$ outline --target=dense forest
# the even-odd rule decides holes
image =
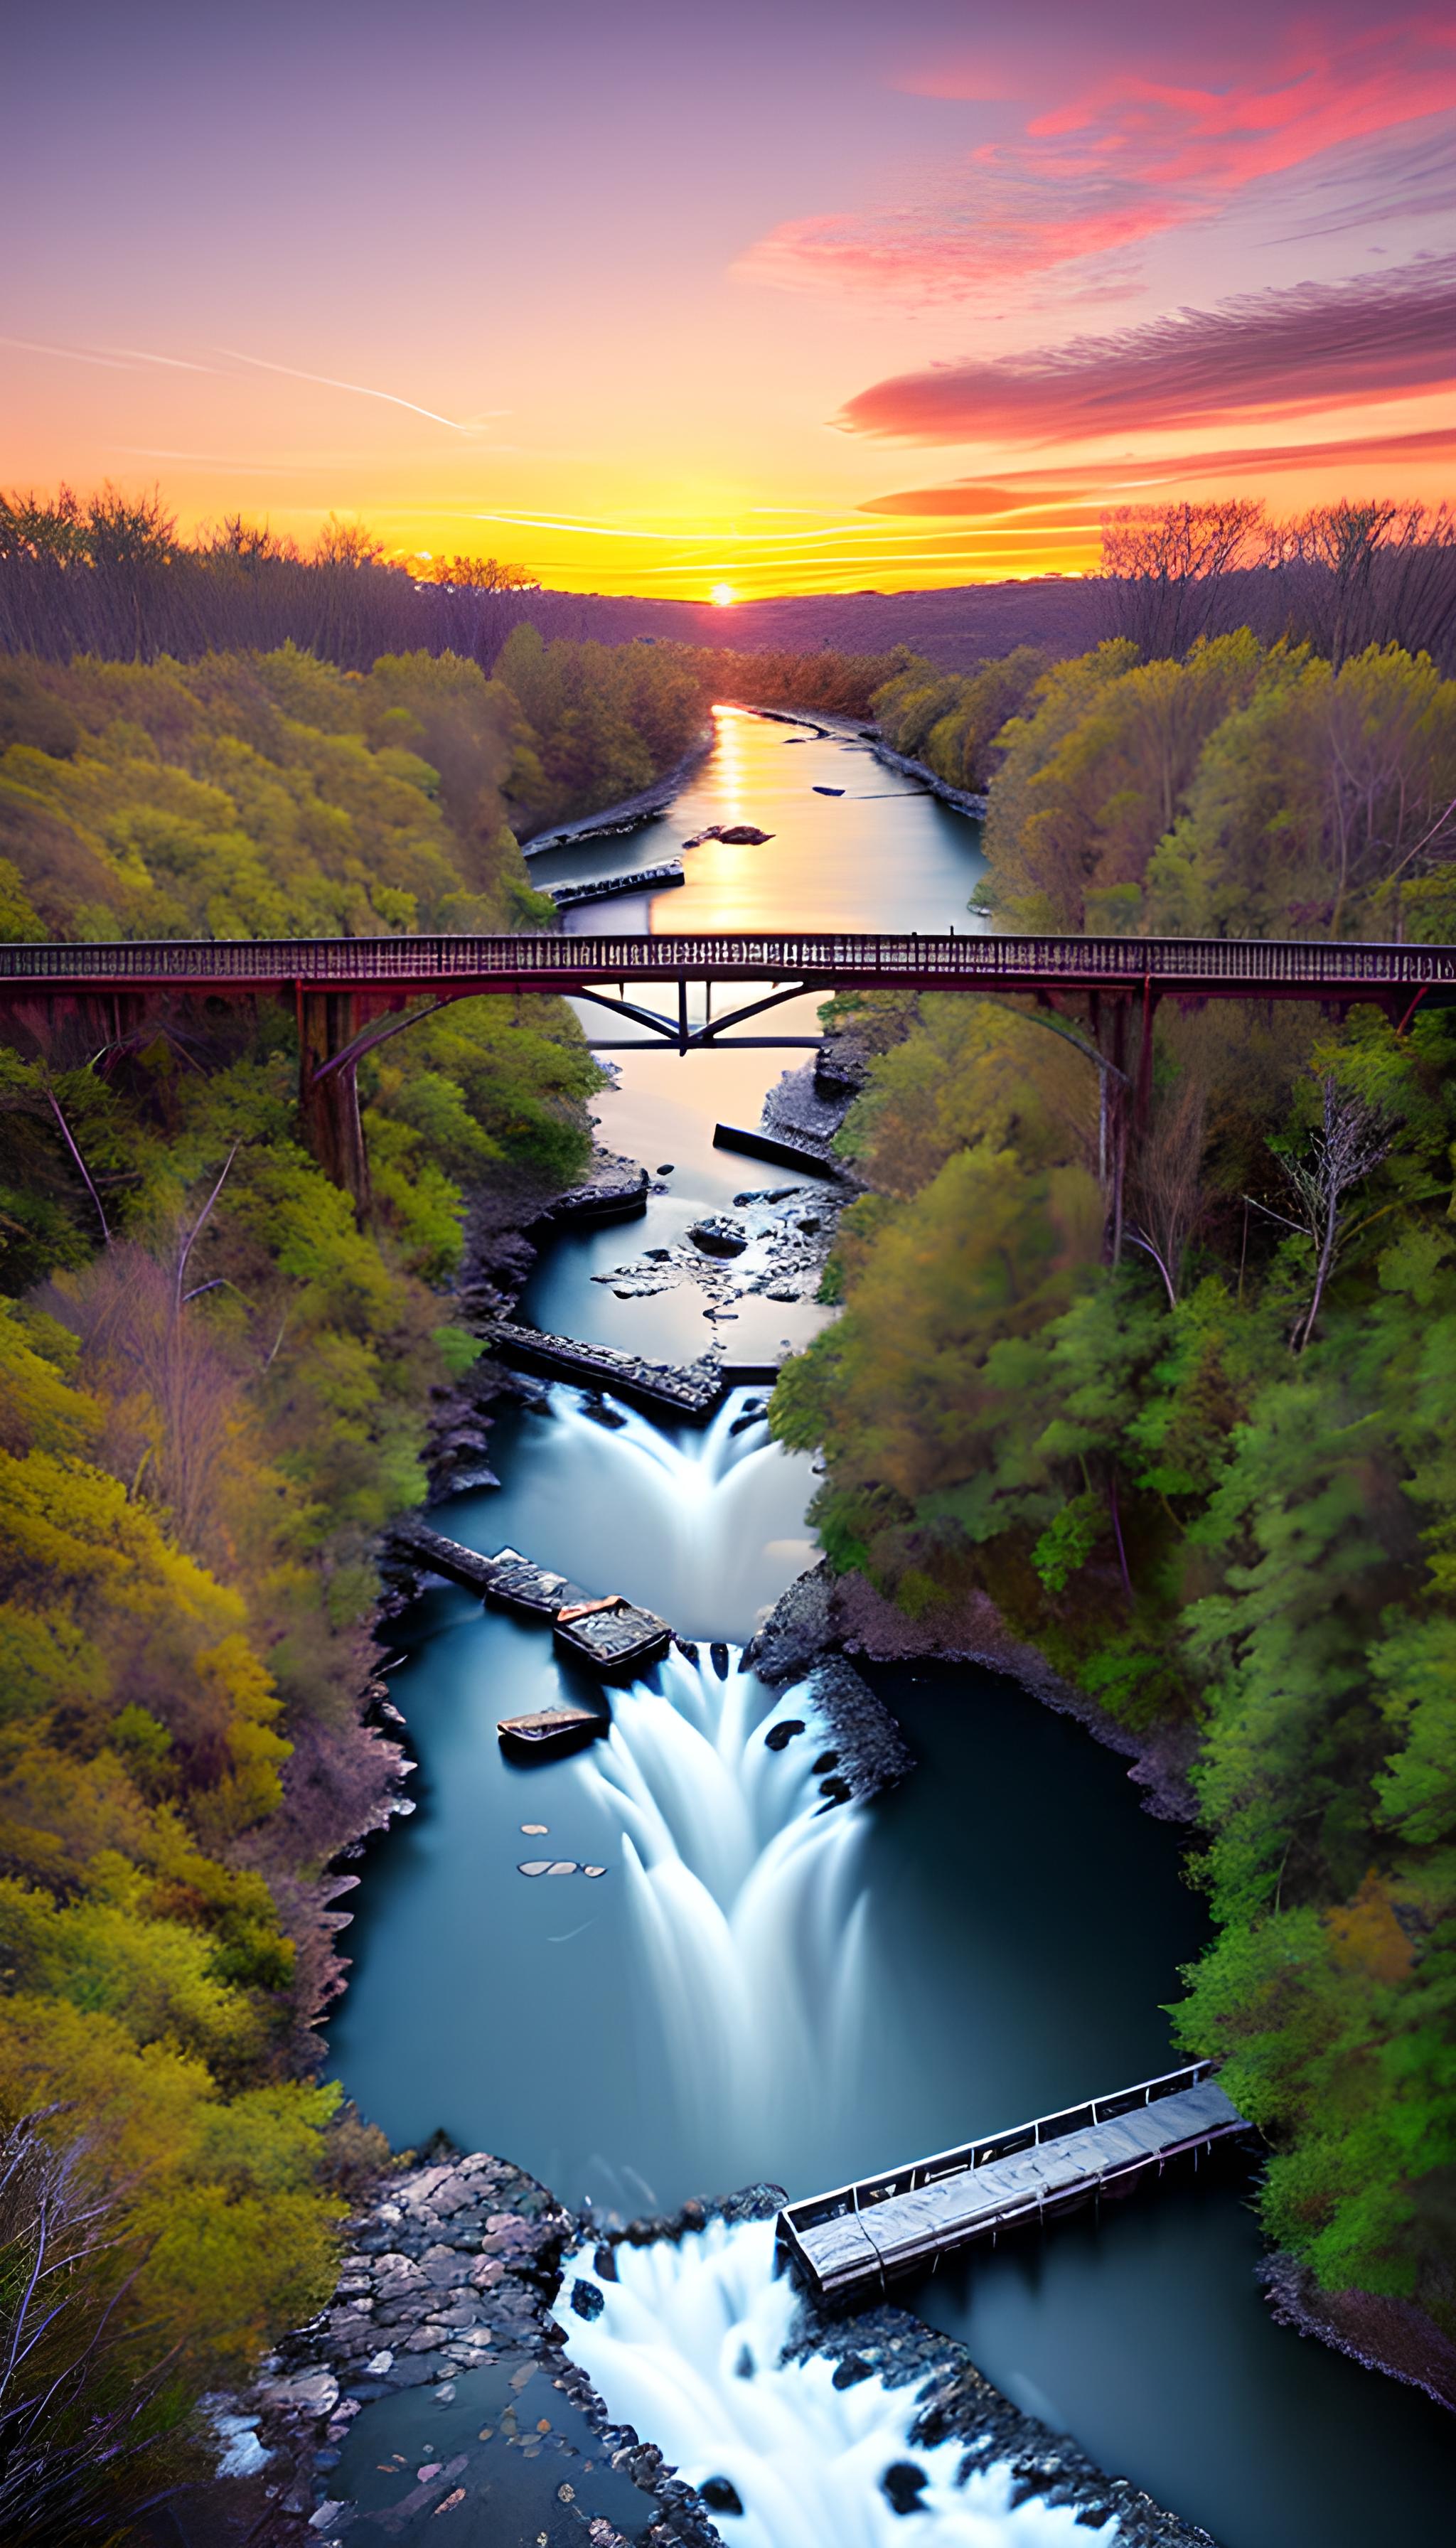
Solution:
[[[422,1495],[429,1406],[478,1351],[451,1315],[465,1193],[503,1173],[559,1184],[586,1162],[595,1069],[564,1003],[455,1006],[390,1043],[363,1067],[375,1213],[365,1228],[303,1146],[294,1016],[271,1004],[177,1002],[131,1034],[85,1019],[0,1052],[5,1166],[0,1186],[0,2068],[10,2126],[28,2112],[60,2118],[6,2162],[10,2270],[46,2230],[64,2308],[7,2388],[6,2405],[50,2396],[0,2471],[0,2531],[40,2523],[45,2468],[53,2537],[74,2536],[110,2453],[181,2420],[197,2390],[243,2371],[269,2333],[307,2314],[331,2285],[333,2227],[360,2166],[385,2154],[317,2080],[311,2022],[331,1984],[330,1859],[383,1815],[399,1753],[364,1720],[380,1527]],[[585,786],[474,665],[426,657],[385,659],[363,680],[292,651],[182,667],[0,665],[0,806],[8,935],[75,937],[517,927],[538,922],[501,785]],[[96,2335],[101,2304],[118,2295],[107,2345],[72,2385],[48,2385]]]
[[[1108,1020],[1010,1001],[883,996],[842,1002],[882,1049],[840,1139],[869,1187],[846,1217],[829,1286],[843,1316],[783,1372],[772,1406],[778,1438],[827,1453],[816,1524],[833,1566],[859,1570],[931,1628],[974,1590],[1123,1726],[1191,1768],[1201,1836],[1192,1866],[1217,1927],[1175,2012],[1181,2043],[1224,2061],[1226,2086],[1273,2146],[1261,2200],[1266,2230],[1327,2288],[1413,2299],[1450,2333],[1456,2320],[1456,1476],[1450,1448],[1456,1410],[1456,1012],[1427,1000],[1403,1033],[1379,1011],[1164,1002],[1156,1011],[1152,1085],[1120,1173],[1108,1145]],[[1394,646],[1329,662],[1239,633],[1149,663],[1126,640],[1041,674],[1022,660],[924,698],[925,747],[990,755],[984,903],[994,925],[1073,932],[1456,939],[1456,683]],[[1005,684],[1021,708],[992,743],[984,702]],[[902,677],[885,704],[908,714],[916,678]]]

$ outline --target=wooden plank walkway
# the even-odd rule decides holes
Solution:
[[[818,2300],[834,2298],[935,2262],[941,2255],[1013,2227],[1041,2221],[1102,2193],[1122,2194],[1171,2160],[1250,2129],[1214,2078],[1211,2064],[1204,2061],[880,2176],[785,2208],[777,2218],[778,2242]]]

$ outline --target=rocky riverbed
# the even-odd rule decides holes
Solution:
[[[254,2548],[342,2548],[346,2540],[423,2536],[422,2524],[486,2498],[503,2504],[491,2548],[581,2538],[592,2548],[721,2548],[723,2536],[703,2501],[632,2426],[616,2423],[570,2351],[573,2313],[592,2316],[601,2294],[561,2274],[571,2248],[590,2245],[597,2278],[614,2281],[616,2247],[690,2236],[714,2217],[731,2223],[772,2217],[785,2197],[768,2185],[608,2229],[569,2213],[524,2172],[491,2155],[448,2152],[383,2182],[373,2202],[348,2225],[348,2247],[330,2306],[267,2359],[254,2389],[225,2419],[235,2475],[222,2481]],[[893,2306],[833,2318],[802,2303],[783,2360],[832,2359],[841,2388],[872,2375],[916,2395],[909,2448],[963,2440],[966,2471],[998,2463],[1011,2469],[1013,2498],[1076,2506],[1078,2520],[1132,2548],[1210,2548],[1208,2533],[1179,2521],[1129,2481],[1105,2475],[1074,2445],[1018,2410],[979,2373],[960,2346]],[[485,2398],[486,2423],[475,2428],[474,2401]]]

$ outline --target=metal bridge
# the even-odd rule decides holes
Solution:
[[[0,996],[171,990],[207,994],[318,990],[401,998],[554,993],[591,997],[614,983],[623,1015],[626,985],[771,982],[779,1001],[804,992],[868,987],[1036,993],[1061,991],[1169,995],[1185,999],[1233,998],[1375,1000],[1406,1010],[1442,985],[1456,992],[1456,948],[1348,942],[902,934],[715,932],[694,934],[438,936],[337,939],[12,944],[0,948]],[[716,1041],[730,1025],[769,1003],[756,1002],[691,1030],[690,1041]],[[681,1020],[644,1012],[644,1022],[676,1046]]]
[[[449,1003],[484,995],[565,994],[588,1002],[627,1032],[588,1036],[593,1048],[692,1051],[723,1046],[815,1046],[817,1036],[740,1031],[802,995],[874,988],[1030,996],[1046,1011],[1086,999],[1092,1046],[1082,1046],[1110,1088],[1132,1089],[1138,1106],[1150,1080],[1152,1019],[1159,1000],[1318,1000],[1337,1014],[1356,1002],[1378,1003],[1402,1031],[1422,1004],[1456,1001],[1456,948],[1343,942],[749,931],[671,934],[439,936],[328,939],[9,944],[0,947],[0,1003],[13,1030],[49,1052],[67,1015],[105,1051],[134,1041],[168,999],[291,998],[297,1006],[305,1127],[320,1163],[362,1203],[369,1186],[355,1092],[356,1065],[376,1045]],[[753,995],[713,1007],[715,987],[746,985]],[[1135,1003],[1141,1021],[1136,1065],[1127,1045]]]

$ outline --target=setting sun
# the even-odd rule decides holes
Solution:
[[[735,600],[735,592],[733,587],[725,583],[718,583],[711,588],[709,597],[712,604],[721,607],[731,606]]]

